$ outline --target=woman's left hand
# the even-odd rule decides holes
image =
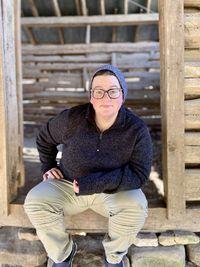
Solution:
[[[73,183],[73,189],[75,193],[79,193],[79,186],[77,180],[74,180]]]

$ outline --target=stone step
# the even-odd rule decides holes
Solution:
[[[20,229],[13,227],[4,227],[0,228],[0,262],[2,265],[5,264],[13,266],[32,267],[39,266],[43,264],[47,261],[47,256],[43,246],[41,242],[37,240],[33,241],[21,240],[18,237],[18,230]]]
[[[184,246],[179,246],[165,247],[161,246],[155,247],[143,247],[139,248],[134,246],[132,246],[129,251],[129,256],[131,263],[131,267],[159,267],[163,266],[168,267],[185,267],[185,250]]]

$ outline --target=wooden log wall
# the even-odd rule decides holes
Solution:
[[[159,43],[151,42],[153,43],[142,43],[132,44],[130,50],[130,44],[115,44],[104,44],[102,50],[96,52],[95,44],[92,45],[93,49],[89,50],[87,44],[83,45],[69,45],[65,45],[63,50],[56,46],[49,49],[45,49],[45,53],[41,52],[42,46],[36,50],[23,45],[23,86],[24,108],[24,123],[40,124],[46,121],[49,117],[54,116],[64,108],[79,104],[88,102],[89,81],[93,72],[100,64],[111,63],[117,66],[124,72],[129,90],[128,96],[125,105],[132,109],[145,120],[148,125],[155,126],[160,126],[160,109],[159,105],[160,99],[160,94],[159,90],[160,86],[159,67],[160,69],[159,56]],[[76,56],[73,53],[74,46],[76,46]],[[52,56],[52,49],[55,49]],[[108,49],[112,45],[112,50]]]
[[[23,185],[24,181],[23,173],[22,152],[23,143],[22,136],[22,111],[21,104],[22,106],[21,87],[20,89],[21,81],[20,66],[21,62],[19,54],[15,52],[15,48],[20,48],[20,30],[18,26],[19,10],[19,0],[12,0],[10,1],[4,0],[0,2],[0,77],[0,126],[1,130],[0,137],[0,145],[1,149],[0,160],[0,187],[1,191],[0,198],[0,211],[1,217],[9,214],[9,203],[16,198],[18,192],[18,188]]]
[[[200,49],[199,51],[200,44],[200,0],[185,0],[185,80],[184,78],[185,85],[185,89],[184,93],[185,97],[185,168],[185,197],[186,201],[196,201],[200,200],[200,62]]]

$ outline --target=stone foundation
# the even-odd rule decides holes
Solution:
[[[185,231],[176,231],[168,231],[161,233],[139,233],[134,245],[130,248],[126,258],[124,259],[125,267],[159,267],[163,266],[168,267],[191,267],[200,266],[200,249],[199,236],[193,232]],[[12,227],[2,227],[0,230],[0,267],[51,267],[52,263],[50,259],[48,259],[45,251],[40,241],[39,241],[34,229],[27,229]],[[104,256],[104,251],[101,242],[103,238],[104,234],[88,234],[86,235],[74,235],[73,238],[78,245],[78,251],[74,260],[73,267],[103,267]]]

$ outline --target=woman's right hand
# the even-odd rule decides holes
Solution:
[[[64,177],[61,171],[57,168],[53,168],[51,169],[45,173],[43,175],[43,181],[45,181],[49,179],[57,179],[59,180],[64,178]]]

